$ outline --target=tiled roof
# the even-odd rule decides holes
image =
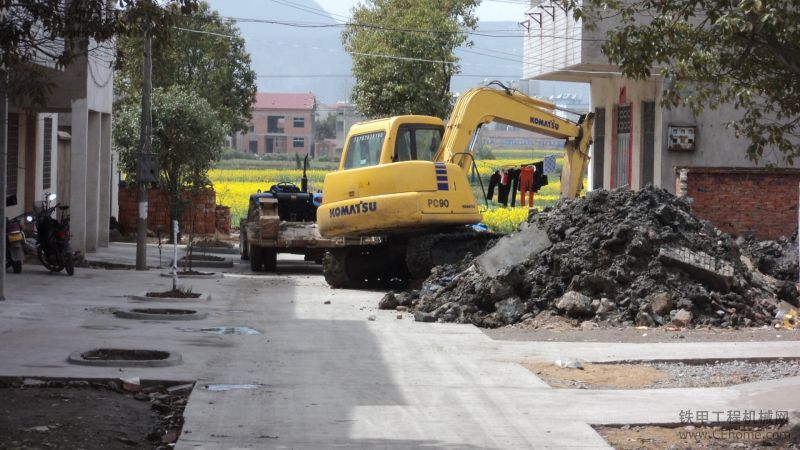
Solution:
[[[313,93],[257,93],[254,109],[274,109],[297,110],[310,110],[314,109],[315,101],[315,97]]]

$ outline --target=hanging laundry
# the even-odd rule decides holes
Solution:
[[[516,169],[509,169],[509,177],[511,181],[511,188],[509,194],[510,202],[512,207],[516,207],[516,194],[518,190],[519,186],[519,180],[520,170]]]
[[[528,165],[521,169],[519,178],[520,184],[520,206],[526,206],[525,195],[527,191],[529,198],[528,204],[532,209],[534,200],[534,192],[533,188],[534,184],[534,174],[536,171],[536,167],[532,165]]]
[[[498,203],[500,203],[504,206],[508,206],[508,201],[510,188],[511,188],[508,170],[503,168],[500,173],[500,182],[498,186]]]
[[[491,176],[489,180],[488,193],[486,198],[491,201],[494,195],[494,191],[499,185],[501,177],[499,171],[495,171]],[[498,194],[499,196],[499,189]]]

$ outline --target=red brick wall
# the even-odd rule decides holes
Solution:
[[[698,217],[708,220],[723,231],[737,235],[752,233],[759,239],[773,239],[783,236],[791,236],[798,226],[798,201],[800,177],[800,169],[773,169],[688,168],[687,195],[693,199],[692,210]],[[677,179],[680,170],[675,171]]]
[[[230,212],[228,207],[228,218],[227,228],[219,228],[215,190],[206,190],[196,195],[193,210],[188,203],[179,224],[183,234],[188,234],[194,217],[194,233],[199,234],[214,234],[216,228],[225,234],[230,234]],[[155,233],[160,227],[163,237],[171,232],[169,205],[167,193],[152,188],[148,195],[148,229]],[[138,191],[133,187],[119,189],[119,221],[127,232],[135,231],[138,214]],[[187,201],[190,195],[188,192],[184,192],[181,197]]]
[[[230,207],[227,206],[217,205],[215,209],[215,222],[216,230],[222,234],[229,235],[231,231],[231,212]]]

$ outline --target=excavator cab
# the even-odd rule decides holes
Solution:
[[[444,125],[442,119],[426,116],[398,116],[356,124],[351,129],[340,162],[339,171],[327,174],[324,183],[323,203],[318,210],[318,222],[322,236],[366,236],[401,230],[408,232],[426,228],[479,223],[482,218],[465,172],[458,165],[434,161],[444,135]]]

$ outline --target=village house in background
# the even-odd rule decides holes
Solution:
[[[591,104],[596,117],[589,173],[589,189],[642,188],[649,183],[692,198],[694,211],[698,216],[708,219],[724,231],[738,234],[752,233],[761,238],[775,238],[782,235],[791,235],[797,227],[798,183],[800,176],[798,165],[788,166],[781,160],[778,152],[765,152],[763,159],[757,165],[747,158],[746,151],[749,142],[738,138],[724,124],[741,116],[742,112],[734,110],[733,105],[725,105],[714,111],[708,110],[696,116],[687,108],[666,109],[659,105],[664,80],[657,76],[644,81],[635,81],[622,76],[617,66],[610,64],[600,48],[607,31],[620,25],[617,18],[598,21],[596,29],[590,30],[550,0],[531,0],[525,23],[527,29],[523,70],[525,79],[583,82],[591,84]]]
[[[37,62],[47,72],[53,88],[44,105],[35,104],[28,98],[9,105],[7,136],[7,194],[16,195],[18,205],[6,207],[6,217],[14,217],[33,210],[34,204],[42,200],[46,192],[57,193],[57,202],[69,205],[71,240],[71,248],[84,254],[109,245],[109,217],[117,214],[116,194],[118,182],[116,158],[111,149],[111,136],[113,85],[113,41],[98,45],[90,40],[72,63],[66,67],[57,67],[50,58],[41,53]],[[59,54],[63,42],[55,40],[51,54]]]
[[[332,160],[338,160],[344,147],[346,137],[351,126],[366,119],[356,108],[354,104],[343,102],[338,102],[334,104],[320,104],[317,109],[316,116],[318,121],[324,121],[332,115],[336,117],[335,126],[335,138],[330,138],[322,140],[317,143],[317,157],[324,156]]]
[[[246,133],[237,133],[228,138],[228,145],[244,153],[249,153],[261,157],[277,155],[310,154],[314,157],[314,117],[317,106],[315,95],[311,93],[257,93],[256,101],[253,107],[253,114]]]

